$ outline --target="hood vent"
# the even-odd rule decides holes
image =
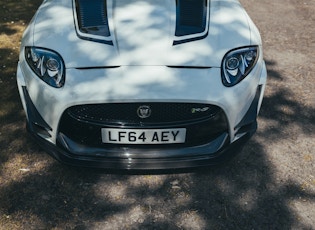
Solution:
[[[176,25],[175,36],[180,39],[175,39],[178,40],[173,42],[176,44],[204,38],[207,34],[208,28],[208,15],[209,7],[207,7],[207,0],[176,0]],[[194,34],[196,36],[190,36]]]
[[[75,0],[76,18],[77,32],[79,36],[84,39],[107,42],[112,43],[111,39],[109,40],[110,34],[111,36],[108,21],[107,7],[106,0]]]

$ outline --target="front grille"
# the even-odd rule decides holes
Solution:
[[[104,104],[82,105],[71,107],[65,111],[61,119],[59,127],[59,132],[71,139],[73,141],[88,147],[108,148],[127,147],[140,147],[133,145],[129,145],[106,144],[102,143],[101,132],[101,128],[152,129],[186,128],[186,143],[180,144],[164,145],[165,148],[173,148],[203,145],[210,142],[225,132],[228,132],[228,124],[224,113],[219,107],[205,104],[181,103],[150,103],[144,104],[149,106],[152,110],[152,115],[145,121],[137,116],[136,109],[144,103],[120,103],[118,104]],[[152,145],[141,145],[141,147],[148,148],[155,148],[158,146]],[[202,109],[197,112],[192,113],[192,109]],[[159,143],[158,148],[164,147]]]
[[[213,105],[194,103],[111,103],[107,104],[99,104],[79,105],[71,107],[65,112],[75,119],[83,120],[95,123],[108,124],[120,124],[122,123],[131,125],[132,124],[142,124],[146,125],[166,123],[189,122],[207,118],[214,116],[220,111],[219,107]],[[140,118],[137,112],[140,106],[145,106],[151,108],[151,115],[147,118]]]

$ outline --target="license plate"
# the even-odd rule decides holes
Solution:
[[[129,144],[165,144],[184,143],[186,136],[186,128],[168,129],[118,129],[104,128],[101,130],[102,138],[102,143]]]

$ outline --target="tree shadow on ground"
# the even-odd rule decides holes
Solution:
[[[24,0],[18,2],[9,0],[0,2],[1,15],[0,20],[0,34],[1,38],[0,51],[0,99],[1,97],[0,106],[0,148],[1,146],[0,155],[0,173],[5,163],[14,155],[10,150],[16,150],[12,143],[19,139],[21,143],[25,134],[22,128],[24,123],[25,117],[24,113],[21,109],[21,105],[16,84],[16,75],[15,75],[18,58],[18,41],[21,35],[20,29],[25,27],[23,26],[29,22],[34,14],[36,9],[42,1],[38,0],[34,1]],[[27,143],[22,142],[26,145]]]

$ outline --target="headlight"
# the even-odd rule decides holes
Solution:
[[[246,77],[254,67],[258,59],[259,55],[259,51],[258,46],[254,46],[250,47],[247,47],[234,50],[231,51],[226,54],[223,59],[221,69],[222,80],[224,85],[228,87],[236,85],[238,83]]]
[[[59,88],[63,86],[65,81],[65,68],[64,63],[60,55],[53,51],[41,48],[31,47],[25,47],[25,57],[28,64],[31,68],[37,75],[41,79],[52,87]]]

